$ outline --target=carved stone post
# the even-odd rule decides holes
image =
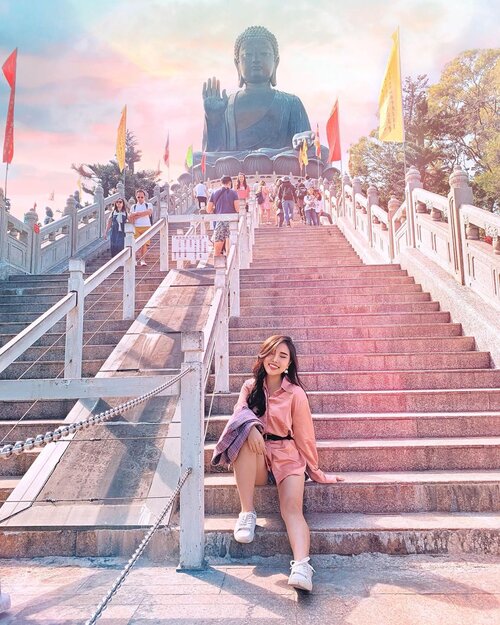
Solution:
[[[370,247],[374,246],[373,245],[373,234],[372,227],[373,229],[372,218],[372,214],[371,207],[374,205],[378,205],[379,201],[379,195],[376,186],[370,185],[367,190],[367,207],[368,239]]]
[[[228,287],[226,279],[226,256],[218,256],[214,258],[215,276],[215,289],[222,289],[223,297],[223,312],[219,319],[214,358],[215,362],[215,371],[214,392],[230,392],[229,381],[229,317],[227,293]]]
[[[104,237],[106,228],[105,210],[104,193],[102,186],[98,184],[95,189],[94,196],[95,204],[96,202],[98,208],[97,211],[99,222],[99,229],[100,237]]]
[[[67,314],[66,319],[65,358],[64,377],[78,379],[82,377],[83,341],[84,305],[84,280],[85,262],[81,259],[69,259],[69,269],[70,275],[68,285],[68,292],[75,292],[77,297],[76,306]]]
[[[345,193],[345,187],[349,185],[351,185],[351,181],[348,175],[344,174],[341,185],[342,192],[341,201],[341,212],[342,214],[337,216],[346,216],[347,212],[346,210]]]
[[[168,211],[168,190],[167,192],[167,202],[163,204],[160,203],[160,219],[164,220],[164,225],[160,231],[160,271],[165,271],[166,273],[169,269],[169,234]],[[165,186],[168,189],[168,185]]]
[[[8,259],[7,256],[7,244],[8,212],[5,206],[5,202],[3,190],[0,187],[0,279],[6,278],[7,274]]]
[[[230,273],[230,313],[232,317],[240,317],[240,276],[239,251],[237,248],[236,251],[233,267]],[[230,230],[230,249],[241,244],[238,240],[238,222],[236,221],[229,222]]]
[[[473,203],[473,197],[472,190],[468,183],[468,176],[458,165],[454,170],[450,177],[450,192],[448,197],[449,203],[449,225],[452,247],[455,277],[461,284],[465,284],[464,275],[463,248],[463,234],[461,230],[460,217],[460,209],[461,205]]]
[[[26,224],[28,231],[28,238],[27,242],[29,253],[29,258],[26,269],[30,274],[38,274],[40,269],[40,252],[41,254],[40,236],[37,225],[39,218],[35,210],[32,209],[26,212],[24,216],[24,223]]]
[[[181,349],[184,354],[184,360],[181,366],[181,371],[191,370],[181,380],[180,404],[181,408],[181,459],[180,474],[191,468],[191,473],[180,492],[180,557],[179,568],[192,569],[202,568],[204,564],[204,549],[205,545],[204,526],[204,412],[203,363],[204,335],[202,331],[183,332],[181,338]]]
[[[135,247],[134,228],[133,224],[125,223],[124,229],[125,231],[125,239],[124,246],[130,248],[131,253],[130,258],[126,259],[124,265],[123,292],[123,319],[135,319],[135,257],[136,259]]]
[[[412,165],[406,173],[406,184],[405,189],[408,227],[408,247],[416,247],[415,226],[415,217],[416,209],[412,197],[412,191],[416,188],[422,188],[422,184],[420,174],[417,168]]]
[[[68,234],[70,238],[70,258],[75,254],[77,250],[78,230],[78,226],[76,206],[76,202],[74,196],[70,195],[67,200],[65,209],[63,213],[65,216],[69,216],[71,221],[70,230]],[[96,189],[96,198],[97,196],[97,191],[98,187]],[[102,186],[101,189],[102,192]]]
[[[153,218],[153,223],[155,223],[159,220],[161,211],[161,199],[160,197],[161,191],[160,187],[157,183],[154,188],[154,195],[156,199],[156,201],[153,205],[153,213],[152,220]]]
[[[401,204],[399,200],[395,197],[391,197],[388,203],[388,220],[389,242],[389,258],[392,263],[395,255],[394,227],[393,218]]]
[[[353,206],[352,221],[355,228],[356,228],[357,215],[356,214],[356,193],[362,193],[362,189],[361,182],[360,178],[355,177],[352,182],[352,190],[353,196],[352,200],[353,202]]]

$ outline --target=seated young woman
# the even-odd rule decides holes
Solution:
[[[285,523],[293,554],[288,584],[296,588],[311,591],[313,568],[309,563],[310,533],[303,514],[304,483],[308,477],[317,482],[328,483],[344,480],[338,476],[326,476],[319,468],[313,422],[307,396],[298,374],[298,363],[295,345],[289,336],[275,335],[268,338],[262,345],[253,369],[253,378],[243,384],[235,410],[217,444],[212,463],[217,464],[224,462],[232,464],[240,499],[241,509],[234,531],[235,540],[242,543],[253,542],[257,516],[254,507],[255,485],[276,484],[278,489],[280,512]]]

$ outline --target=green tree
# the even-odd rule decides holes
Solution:
[[[127,129],[126,143],[125,168],[125,195],[127,199],[133,196],[136,189],[142,188],[151,196],[160,176],[160,171],[148,170],[135,171],[135,164],[141,161],[142,152],[137,147],[137,141],[133,133]],[[105,197],[116,191],[118,182],[123,181],[124,175],[120,172],[116,158],[105,164],[98,163],[90,164],[72,164],[72,168],[82,177],[82,190],[93,196],[98,183],[103,187]]]
[[[449,168],[458,163],[467,170],[472,180],[475,196],[482,204],[491,209],[499,206],[500,194],[500,152],[498,142],[500,130],[500,49],[469,50],[462,53],[446,65],[438,83],[429,88],[429,111],[432,117],[440,127],[435,139],[446,159]]]

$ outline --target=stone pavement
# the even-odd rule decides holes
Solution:
[[[178,573],[173,566],[158,567],[142,562],[129,576],[97,623],[105,625],[200,625],[220,623],[224,625],[310,624],[337,625],[498,625],[500,621],[500,559],[491,557],[412,556],[363,555],[351,557],[321,556],[314,558],[316,572],[313,594],[298,593],[287,586],[287,562],[262,558],[249,564],[223,562],[197,573]],[[42,558],[27,560],[0,560],[1,591],[11,593],[12,610],[0,616],[0,625],[83,625],[112,584],[125,562],[120,559]]]

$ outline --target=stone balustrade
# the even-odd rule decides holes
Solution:
[[[396,198],[391,198],[386,209],[380,206],[377,189],[372,186],[363,194],[360,179],[343,176],[341,196],[337,199],[327,187],[323,189],[327,210],[367,263],[397,262],[402,251],[407,248],[417,249],[426,257],[455,278],[458,283],[469,287],[491,304],[500,307],[500,216],[472,205],[472,191],[466,175],[460,168],[456,168],[450,177],[450,191],[447,198],[423,189],[418,169],[410,167],[406,175],[405,199],[402,203]]]

